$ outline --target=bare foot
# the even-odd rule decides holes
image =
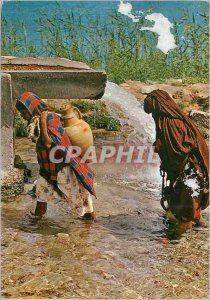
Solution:
[[[30,210],[29,217],[32,221],[33,220],[37,220],[37,221],[41,219],[43,217],[41,216],[35,215],[35,213],[34,213],[31,211]]]
[[[95,212],[91,212],[93,213],[85,213],[83,216],[79,217],[83,220],[95,220],[96,216]]]
[[[35,210],[34,215],[38,217],[42,217],[47,211],[47,204],[48,203],[44,202],[37,201],[36,207]]]
[[[198,227],[207,228],[207,225],[205,220],[202,216],[199,220],[195,220],[195,226]]]

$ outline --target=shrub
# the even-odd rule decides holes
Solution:
[[[27,121],[26,121],[22,118],[20,113],[17,111],[15,115],[15,135],[18,137],[26,137],[28,136],[27,129]]]
[[[93,108],[94,104],[88,101],[82,100],[74,100],[76,101],[72,101],[71,104],[76,107],[83,113],[85,113],[91,110],[93,110]]]
[[[109,131],[118,131],[120,128],[120,121],[116,119],[107,113],[98,113],[87,117],[86,121],[87,121],[92,128],[101,129],[105,129]]]
[[[86,100],[73,100],[75,101],[71,101],[71,104],[79,109],[82,113],[86,113],[90,111],[96,111],[103,110],[105,106],[105,105],[98,100],[84,101]]]

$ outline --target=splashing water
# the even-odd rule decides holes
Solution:
[[[184,182],[184,183],[187,187],[191,189],[192,193],[193,192],[191,196],[194,197],[195,197],[199,196],[199,191],[198,193],[199,186],[198,182],[196,178],[187,178]]]
[[[117,85],[111,82],[107,82],[105,93],[102,98],[102,102],[104,99],[106,103],[107,100],[117,104],[124,112],[128,119],[128,123],[133,126],[136,132],[136,136],[140,137],[141,141],[148,142],[154,142],[155,138],[155,124],[152,117],[144,112],[143,104],[138,101],[135,96],[134,96]]]

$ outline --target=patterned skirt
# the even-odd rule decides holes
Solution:
[[[93,208],[92,199],[90,194],[82,185],[78,180],[74,172],[70,166],[66,166],[58,173],[57,180],[57,184],[58,188],[62,193],[58,193],[53,187],[45,178],[40,175],[37,180],[36,189],[36,194],[37,200],[41,202],[45,202],[53,206],[62,208],[68,211],[76,210],[79,215],[82,216],[86,213],[90,213],[93,212]]]

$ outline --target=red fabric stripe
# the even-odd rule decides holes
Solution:
[[[20,100],[23,104],[27,99],[28,98],[31,96],[31,92],[26,92],[22,94],[21,97],[21,98]]]

